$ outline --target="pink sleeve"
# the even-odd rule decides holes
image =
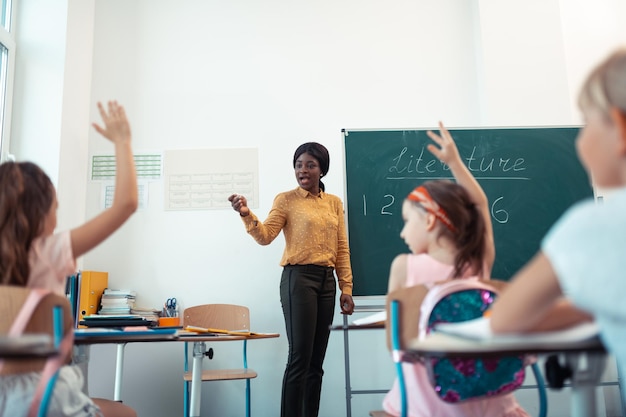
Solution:
[[[60,294],[65,294],[65,286],[67,277],[76,272],[76,263],[72,253],[70,232],[66,231],[46,237],[47,238],[34,239],[30,253],[30,266],[31,270],[28,283],[28,287],[49,289]]]
[[[437,261],[430,256],[425,254],[421,254],[417,255],[414,254],[407,256],[407,279],[406,286],[412,286],[425,284],[429,284],[448,279],[452,271],[452,266],[441,263]]]

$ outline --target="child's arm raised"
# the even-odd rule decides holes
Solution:
[[[440,132],[440,136],[429,130],[427,134],[439,147],[432,144],[427,145],[427,149],[435,156],[450,167],[451,171],[457,182],[467,190],[472,200],[484,218],[485,226],[485,240],[486,244],[484,261],[486,266],[491,270],[495,257],[495,248],[493,238],[493,232],[488,202],[487,196],[477,181],[462,160],[455,143],[451,135],[441,122],[439,122]]]
[[[109,101],[106,111],[100,102],[98,108],[105,127],[93,123],[93,127],[103,136],[115,144],[116,176],[114,197],[112,206],[83,225],[71,230],[71,239],[73,254],[76,258],[92,249],[103,241],[122,225],[138,207],[137,182],[136,173],[131,143],[131,132],[124,108],[115,101]]]

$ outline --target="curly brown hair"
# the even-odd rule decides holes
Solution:
[[[51,180],[39,166],[30,162],[6,162],[0,165],[0,187],[2,191],[0,195],[0,279],[2,284],[23,286],[27,284],[30,271],[29,260],[29,253],[33,240],[42,233],[45,221],[54,201],[55,190]]]

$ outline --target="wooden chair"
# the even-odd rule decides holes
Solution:
[[[225,304],[205,304],[186,308],[183,313],[183,326],[193,326],[211,329],[218,329],[232,331],[250,332],[250,316],[248,307],[239,305]],[[250,380],[257,377],[257,372],[247,367],[247,340],[242,340],[243,348],[243,367],[235,369],[203,369],[201,381],[246,380],[246,416],[250,417]],[[185,372],[184,376],[185,386],[185,416],[189,415],[189,392],[192,374],[188,369],[187,359],[188,345],[186,341],[185,346]]]
[[[26,306],[25,315],[27,313],[25,325],[20,333],[25,335],[30,334],[48,334],[54,342],[54,346],[61,349],[57,355],[46,358],[12,359],[6,358],[0,371],[0,375],[11,375],[32,372],[44,371],[44,379],[49,376],[45,389],[41,395],[38,415],[42,416],[46,414],[58,372],[58,367],[69,362],[71,355],[73,324],[70,302],[63,296],[38,290],[36,294],[30,289],[22,287],[2,285],[0,289],[0,334],[8,334],[19,315],[25,305],[32,305],[32,311]]]

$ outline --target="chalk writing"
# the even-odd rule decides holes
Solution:
[[[391,164],[387,171],[389,175],[386,179],[399,179],[434,178],[427,175],[431,174],[435,174],[442,171],[449,171],[450,169],[446,164],[440,161],[429,152],[422,146],[416,156],[409,151],[408,147],[403,147],[392,160]],[[492,175],[518,173],[527,169],[525,158],[516,157],[498,157],[476,156],[477,148],[474,145],[468,157],[463,158],[470,172],[474,173],[475,177],[480,178],[486,175]],[[489,177],[492,179],[530,179],[525,177]],[[403,174],[403,177],[396,176],[390,174]],[[424,175],[424,177],[414,175]]]
[[[382,207],[381,212],[382,215],[392,215],[392,213],[387,211],[387,208],[391,207],[394,203],[395,202],[395,198],[393,195],[387,194],[383,197],[386,199],[390,199],[390,202]]]
[[[499,206],[502,201],[505,197],[497,197],[491,205],[491,217],[497,222],[501,224],[506,224],[509,220],[509,215],[508,211],[501,208],[497,209],[496,206]]]
[[[504,207],[504,197],[502,196],[496,198],[490,206],[491,217],[498,223],[503,224],[508,223],[509,219],[509,212]],[[383,197],[383,202],[381,206],[380,215],[384,215],[393,216],[395,208],[401,209],[394,206],[396,199],[394,195],[390,194],[385,194]],[[367,217],[367,195],[363,194],[362,198],[363,204],[363,216]]]

